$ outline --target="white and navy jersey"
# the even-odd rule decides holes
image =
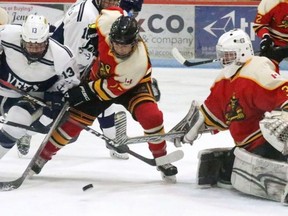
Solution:
[[[87,36],[88,32],[88,28],[89,24],[95,23],[97,16],[98,18],[99,12],[93,0],[85,0],[74,4],[70,7],[66,13],[62,22],[56,30],[52,36],[54,39],[70,48],[76,56],[76,60],[80,71],[82,71],[93,61],[94,55],[93,56],[94,47],[90,44]]]
[[[76,63],[73,54],[69,48],[60,44],[53,39],[49,39],[48,49],[45,55],[37,61],[33,62],[28,61],[21,47],[21,26],[17,25],[6,25],[0,32],[0,52],[2,49],[0,69],[0,78],[10,83],[20,89],[27,92],[60,91],[64,93],[70,88],[79,84],[79,80]],[[4,96],[2,92],[1,90],[0,93]]]

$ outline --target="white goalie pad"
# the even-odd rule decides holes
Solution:
[[[288,180],[288,164],[284,162],[280,162],[264,158],[246,151],[245,149],[241,148],[236,148],[234,152],[235,155],[235,159],[231,178],[231,182],[234,188],[244,193],[267,199],[281,202],[287,204],[287,191],[286,187]]]
[[[265,113],[265,117],[259,123],[260,128],[264,138],[276,149],[284,155],[288,155],[288,112],[282,110],[280,111],[273,110],[273,111]]]

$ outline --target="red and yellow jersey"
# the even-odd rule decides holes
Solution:
[[[210,95],[207,98],[201,107],[201,110],[205,117],[205,123],[220,130],[229,130],[237,146],[243,146],[249,144],[250,149],[264,143],[264,139],[259,128],[259,121],[262,120],[266,111],[271,111],[277,108],[283,108],[288,106],[288,81],[277,73],[275,70],[275,65],[266,57],[253,56],[244,66],[240,68],[232,78],[225,78],[223,71],[220,73],[211,89]]]
[[[275,46],[284,46],[288,44],[288,12],[287,14],[288,8],[288,0],[262,0],[258,6],[258,11],[254,21],[254,25],[253,27],[258,37],[262,38],[264,34],[269,34],[274,42]]]
[[[111,50],[109,36],[110,28],[116,19],[125,13],[121,8],[114,7],[107,9],[103,9],[100,15],[96,21],[96,26],[99,38],[98,48],[99,54],[97,59],[92,69],[92,75],[91,77],[94,81],[90,83],[92,87],[100,99],[105,100],[110,100],[121,95],[138,84],[144,82],[151,81],[151,65],[147,49],[145,44],[141,39],[136,45],[133,53],[129,57],[122,59],[116,57]]]

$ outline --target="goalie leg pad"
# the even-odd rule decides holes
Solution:
[[[197,182],[199,186],[205,186],[216,185],[218,181],[219,177],[219,172],[222,166],[227,153],[231,151],[231,148],[216,148],[212,149],[206,149],[199,152],[198,155],[199,163],[198,161]]]
[[[273,160],[264,158],[257,155],[251,153],[242,148],[236,148],[234,152],[235,156],[235,159],[231,178],[231,182],[234,188],[244,193],[263,198],[270,200],[286,202],[287,204],[287,192],[285,195],[285,188],[287,184],[288,180],[287,171],[288,173],[288,164],[285,162],[280,162]]]

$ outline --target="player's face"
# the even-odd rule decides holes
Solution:
[[[113,6],[118,6],[119,4],[119,0],[102,0],[101,4],[101,8],[105,8],[103,9]]]
[[[39,55],[40,57],[45,50],[47,45],[47,42],[46,41],[42,43],[35,43],[27,42],[23,41],[23,45],[27,53],[31,55],[32,56],[37,56]]]
[[[122,57],[127,57],[133,50],[133,44],[121,44],[113,42],[112,43],[113,49],[117,56]]]
[[[223,66],[228,65],[234,61],[235,61],[237,55],[235,51],[217,51],[217,56],[221,61],[223,65]]]

